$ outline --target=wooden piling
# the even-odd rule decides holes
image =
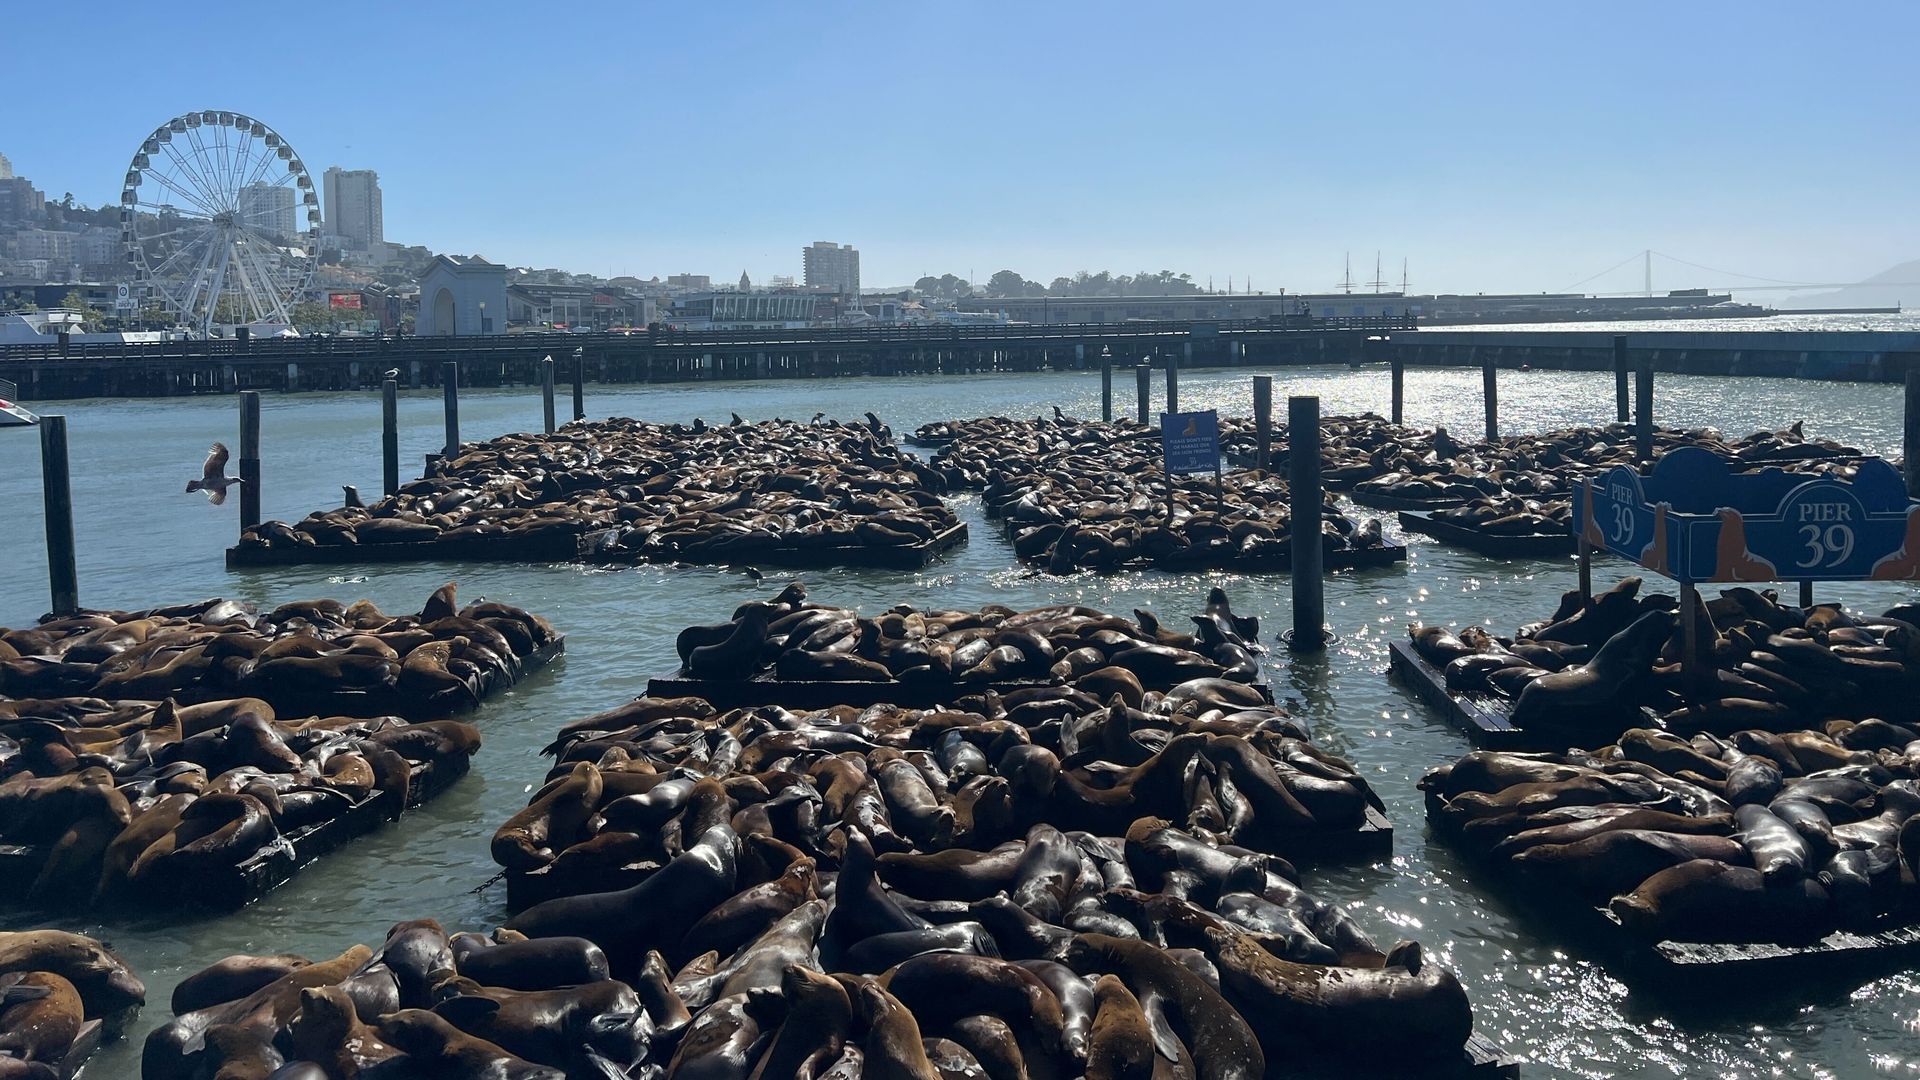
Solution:
[[[1272,409],[1272,375],[1258,375],[1253,377],[1254,398],[1253,403],[1253,412],[1256,428],[1256,443],[1255,468],[1262,470],[1268,469],[1271,463]]]
[[[1137,399],[1136,404],[1137,420],[1140,425],[1147,426],[1150,421],[1151,373],[1149,365],[1143,363],[1136,367]]]
[[[383,493],[388,496],[396,494],[399,488],[399,445],[397,427],[397,380],[385,379],[382,384],[382,427]]]
[[[1390,358],[1391,378],[1391,420],[1396,427],[1404,424],[1404,379],[1405,367],[1404,362],[1397,352]]]
[[[1113,418],[1112,407],[1112,364],[1110,360],[1103,360],[1101,364],[1102,399],[1102,422],[1111,422]]]
[[[456,453],[460,440],[458,409],[458,387],[459,365],[457,361],[448,361],[442,363],[445,431],[444,457],[451,459]]]
[[[259,391],[244,391],[239,394],[240,408],[240,443],[238,464],[240,484],[240,529],[242,533],[258,525],[261,520],[260,406]]]
[[[1174,413],[1179,412],[1178,401],[1178,363],[1175,358],[1169,357],[1166,362],[1166,393],[1167,403],[1165,412]]]
[[[1920,498],[1920,353],[1907,353],[1906,358],[1904,409],[1904,437],[1903,446],[1905,476],[1909,497]]]
[[[45,415],[39,421],[42,451],[43,497],[52,614],[57,617],[71,616],[79,610],[66,419],[64,415]]]
[[[1630,418],[1629,386],[1627,350],[1627,338],[1623,335],[1615,335],[1612,340],[1616,404],[1616,418],[1618,423],[1627,423]]]
[[[573,419],[577,421],[585,419],[584,395],[584,375],[585,357],[583,348],[576,348],[574,360],[572,393],[573,403]],[[766,377],[763,369],[760,377]]]
[[[551,435],[555,430],[555,362],[550,355],[545,357],[541,363],[541,378],[544,432]]]
[[[1488,442],[1498,439],[1498,404],[1497,371],[1494,360],[1484,359],[1482,364],[1483,386],[1483,399],[1485,415],[1485,437]]]
[[[1650,360],[1642,363],[1636,373],[1636,435],[1637,453],[1639,460],[1651,463],[1653,456],[1653,424],[1654,374]]]
[[[1319,652],[1325,648],[1325,620],[1322,533],[1323,504],[1319,423],[1319,400],[1317,396],[1293,396],[1289,398],[1289,461],[1291,508],[1291,565],[1293,630],[1289,643],[1294,652]]]

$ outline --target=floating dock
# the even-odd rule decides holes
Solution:
[[[1511,722],[1511,704],[1492,695],[1453,692],[1446,687],[1444,674],[1421,657],[1410,641],[1389,642],[1390,669],[1424,701],[1436,709],[1454,726],[1466,734],[1476,747],[1500,750],[1537,750],[1563,748],[1565,736],[1532,736]]]
[[[1462,547],[1492,558],[1557,558],[1575,554],[1576,542],[1570,530],[1530,534],[1497,534],[1461,526],[1434,516],[1431,511],[1403,510],[1396,515],[1403,529],[1432,537],[1450,546]]]

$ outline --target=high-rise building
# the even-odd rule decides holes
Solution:
[[[384,243],[382,200],[377,173],[373,170],[346,170],[333,165],[323,175],[325,232],[339,238],[341,245],[351,250],[370,251]]]
[[[296,193],[293,188],[264,181],[256,181],[239,191],[239,212],[242,224],[254,231],[268,236],[290,238],[296,235]]]
[[[0,178],[0,223],[16,223],[27,222],[39,217],[44,210],[44,196],[28,179],[19,177]]]
[[[9,160],[4,154],[0,154],[0,180],[9,179],[13,178],[13,173],[11,164]]]
[[[841,245],[825,241],[818,241],[803,249],[804,282],[807,287],[829,287],[844,295],[857,298],[860,286],[859,253],[851,244]]]

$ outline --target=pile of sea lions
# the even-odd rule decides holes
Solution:
[[[1084,700],[1098,706],[1117,691],[1136,709],[1148,689],[1164,691],[1195,679],[1251,683],[1258,672],[1258,619],[1235,614],[1223,589],[1212,589],[1203,614],[1191,616],[1193,634],[1162,626],[1151,612],[1136,610],[1133,621],[1080,605],[1057,605],[1022,611],[994,604],[977,611],[927,610],[900,604],[873,618],[850,609],[808,602],[805,586],[795,581],[770,600],[741,604],[728,622],[685,628],[675,639],[684,677],[733,681],[765,675],[783,681],[896,682],[931,692],[958,686],[983,691],[1010,683],[1088,688]]]
[[[1476,496],[1460,504],[1433,511],[1431,516],[1435,520],[1492,536],[1527,536],[1540,535],[1571,536],[1571,498],[1536,499],[1519,496],[1486,497]]]
[[[435,790],[464,772],[481,742],[477,729],[451,719],[410,724],[398,718],[364,719],[336,716],[282,721],[265,700],[245,698],[188,704],[79,698],[0,699],[0,843],[31,849],[44,856],[15,886],[14,899],[39,904],[179,903],[200,906],[228,906],[249,901],[261,886],[240,869],[264,856],[298,862],[296,841],[364,806],[377,805],[394,818],[418,798],[423,777],[433,775]]]
[[[1696,628],[1700,667],[1690,687],[1683,666],[1685,631],[1675,596],[1640,593],[1642,579],[1630,576],[1589,600],[1570,590],[1550,619],[1521,627],[1511,638],[1497,637],[1478,625],[1454,634],[1443,627],[1412,625],[1409,637],[1424,660],[1443,670],[1448,690],[1511,701],[1511,722],[1522,728],[1560,733],[1579,745],[1596,745],[1642,723],[1647,709],[1670,731],[1726,733],[1749,729],[1791,731],[1815,727],[1828,719],[1905,715],[1920,688],[1920,631],[1911,608],[1897,608],[1879,616],[1849,613],[1835,603],[1803,609],[1782,604],[1776,591],[1733,586],[1702,602]]]
[[[1133,425],[1084,422],[1015,421],[996,419],[964,424],[933,459],[955,488],[979,488],[989,515],[1006,519],[1017,556],[1057,574],[1086,568],[1106,573],[1138,565],[1168,568],[1285,566],[1291,559],[1292,541],[1289,487],[1279,473],[1239,470],[1226,473],[1218,484],[1207,476],[1175,476],[1169,491],[1156,432]],[[1382,539],[1379,521],[1350,518],[1329,497],[1323,510],[1320,542],[1331,564],[1361,562],[1369,553],[1390,559],[1392,550]]]
[[[110,949],[91,938],[54,929],[0,933],[0,1076],[9,1080],[61,1080],[75,1075],[93,1049],[103,1039],[120,1038],[145,1003],[145,985]]]
[[[418,543],[426,559],[438,543],[532,540],[553,533],[580,538],[579,556],[592,561],[748,562],[776,551],[847,552],[855,564],[861,549],[912,547],[947,532],[959,523],[937,495],[945,488],[940,474],[894,445],[884,424],[870,414],[867,423],[765,421],[715,426],[649,423],[625,418],[569,424],[553,434],[513,434],[461,448],[422,477],[370,506],[352,505],[313,514],[297,523],[267,522],[243,534],[241,545],[283,546]]]
[[[434,592],[418,614],[387,615],[366,599],[347,606],[330,599],[286,603],[263,615],[248,605],[223,599],[133,612],[87,611],[20,629],[0,629],[0,698],[85,697],[121,701],[200,703],[247,697],[264,699],[283,715],[319,714],[432,716],[475,706],[488,693],[515,683],[559,638],[547,620],[512,605],[485,601],[458,607],[452,582]]]
[[[1421,781],[1434,827],[1461,848],[1513,871],[1531,896],[1583,907],[1605,907],[1627,932],[1645,941],[1805,944],[1840,929],[1868,931],[1913,921],[1920,895],[1920,726],[1871,719],[1828,721],[1824,731],[1702,733],[1687,737],[1636,727],[1600,750],[1541,754],[1476,752],[1432,771]]]
[[[318,1080],[337,1077],[658,1078],[1057,1077],[1108,1080],[1180,1075],[1252,1080],[1279,1072],[1380,1067],[1405,1075],[1460,1066],[1473,1017],[1461,984],[1408,941],[1382,952],[1342,910],[1306,895],[1283,860],[1210,847],[1165,823],[1144,819],[1125,842],[1038,828],[1025,854],[1032,885],[974,902],[924,900],[890,884],[862,834],[850,830],[846,862],[830,873],[802,855],[769,864],[770,845],[721,821],[705,824],[649,889],[549,901],[490,933],[447,933],[431,918],[397,923],[377,949],[359,945],[322,962],[290,954],[229,956],[181,982],[173,997],[175,1020],[151,1033],[142,1055],[145,1080],[242,1077]]]
[[[554,892],[579,892],[637,882],[665,866],[702,819],[731,820],[825,864],[839,861],[848,829],[857,829],[886,861],[917,852],[997,852],[975,881],[1012,889],[1022,837],[1040,825],[1119,836],[1140,817],[1166,818],[1206,842],[1284,852],[1298,838],[1355,832],[1381,804],[1363,777],[1346,762],[1313,746],[1303,725],[1242,684],[1200,678],[1128,701],[1137,681],[1117,686],[1104,706],[1079,689],[1017,694],[967,708],[838,707],[798,713],[775,706],[720,711],[700,698],[645,699],[569,724],[551,746],[558,763],[526,808],[495,832],[492,855],[512,875],[540,875],[517,885]]]
[[[1354,486],[1357,497],[1371,495],[1438,504],[1484,498],[1566,496],[1579,481],[1617,466],[1640,467],[1634,426],[1616,423],[1602,427],[1571,427],[1538,434],[1504,436],[1492,442],[1460,443],[1441,428],[1428,432],[1404,430],[1369,453],[1369,475]],[[1654,458],[1681,447],[1703,448],[1722,457],[1736,472],[1773,466],[1806,474],[1809,480],[1820,475],[1849,480],[1865,456],[1861,450],[1827,439],[1807,439],[1799,422],[1783,430],[1758,432],[1733,441],[1715,428],[1654,430]]]

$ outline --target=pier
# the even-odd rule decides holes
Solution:
[[[379,388],[389,370],[400,385],[415,389],[435,384],[441,364],[458,360],[462,386],[542,385],[544,359],[553,358],[561,376],[603,384],[709,380],[1055,371],[1098,367],[1105,360],[1162,367],[1340,363],[1361,359],[1367,338],[1412,328],[1403,317],[1295,318],[1231,322],[1139,322],[1111,324],[898,325],[749,330],[684,331],[661,328],[635,333],[555,334],[380,338],[346,337],[187,340],[148,344],[57,343],[0,346],[0,376],[17,383],[24,401],[98,397],[155,397],[250,390],[333,391]]]
[[[1628,369],[1692,375],[1753,376],[1863,382],[1902,382],[1920,350],[1920,331],[1792,331],[1778,330],[1700,331],[1493,331],[1421,330],[1392,332],[1374,346],[1373,359],[1413,366],[1453,366],[1605,371],[1615,369],[1614,338],[1625,337]]]

